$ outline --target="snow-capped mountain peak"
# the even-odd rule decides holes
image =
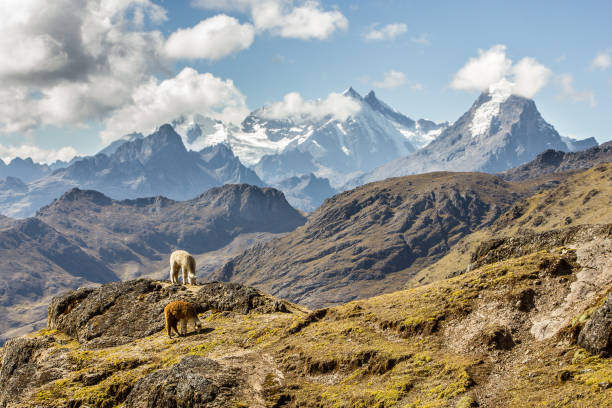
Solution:
[[[578,141],[561,137],[554,127],[546,122],[538,110],[533,100],[512,94],[507,86],[501,83],[499,87],[493,87],[480,95],[471,108],[427,146],[408,156],[388,163],[363,176],[351,181],[347,186],[353,186],[390,177],[437,171],[479,171],[496,173],[532,160],[541,152],[550,149],[565,151],[573,150],[577,146],[587,148],[597,144],[593,138]]]
[[[266,157],[289,157],[284,153],[296,150],[305,154],[307,159],[301,154],[300,169],[289,170],[292,166],[290,162],[281,170],[277,167],[270,168],[266,164],[256,167],[267,182],[275,182],[282,178],[300,175],[311,172],[320,177],[328,177],[334,185],[343,184],[347,177],[369,170],[392,159],[406,155],[425,145],[435,138],[448,125],[422,120],[416,121],[404,115],[378,99],[372,90],[363,98],[354,88],[350,87],[341,94],[333,93],[326,98],[313,101],[305,101],[297,94],[288,94],[283,101],[259,108],[246,117],[240,127],[228,125],[200,115],[182,116],[171,123],[188,150],[198,150],[221,143],[228,145],[242,162],[252,167]],[[275,158],[272,162],[279,164]]]

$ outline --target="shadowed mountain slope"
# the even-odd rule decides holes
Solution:
[[[520,186],[512,185],[496,176],[472,173],[431,173],[421,175],[390,179],[366,185],[337,195],[329,199],[311,215],[304,226],[279,239],[253,247],[231,261],[212,276],[218,279],[247,283],[270,293],[310,306],[320,306],[343,302],[394,290],[399,282],[405,282],[420,269],[443,256],[460,238],[491,223],[527,191]]]
[[[291,231],[305,222],[304,217],[289,205],[279,190],[242,184],[214,188],[191,200],[175,201],[160,196],[133,200],[113,200],[96,191],[73,189],[49,205],[40,209],[36,217],[55,227],[58,231],[71,236],[74,241],[109,265],[119,266],[131,263],[130,274],[121,273],[123,279],[152,274],[152,263],[159,261],[167,262],[167,256],[175,249],[182,248],[194,254],[200,254],[222,248],[240,234],[258,232],[280,233]]]
[[[532,161],[512,169],[503,172],[498,174],[504,179],[516,181],[535,178],[551,174],[586,169],[603,162],[612,162],[612,142],[608,142],[582,151],[574,152],[566,152],[554,150],[548,150],[540,154]]]

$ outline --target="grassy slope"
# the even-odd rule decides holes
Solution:
[[[188,354],[208,356],[228,365],[254,366],[251,382],[256,382],[255,393],[236,392],[235,406],[281,406],[282,400],[290,406],[347,407],[443,407],[467,404],[473,397],[484,407],[514,407],[537,406],[560,407],[609,406],[612,402],[612,389],[601,390],[598,383],[612,382],[612,365],[609,360],[590,355],[571,342],[571,326],[580,323],[604,297],[604,287],[590,303],[582,305],[574,320],[558,336],[538,342],[529,333],[534,314],[553,309],[567,294],[578,269],[571,249],[557,248],[485,266],[460,276],[416,288],[349,303],[310,314],[297,310],[290,314],[248,315],[209,312],[203,317],[211,332],[170,340],[161,332],[128,345],[98,350],[82,350],[77,342],[57,332],[41,331],[31,336],[54,338],[54,343],[39,358],[38,362],[62,370],[62,378],[38,388],[27,390],[21,397],[21,406],[62,406],[72,399],[103,407],[117,406],[136,379],[154,370],[172,365]],[[561,257],[569,258],[576,269],[563,280],[550,274],[544,266]],[[516,310],[515,302],[526,289],[536,290],[536,308],[530,311]],[[84,386],[83,377],[102,372],[107,377],[95,385]],[[508,349],[495,334],[510,333],[514,346]]]
[[[557,229],[572,225],[607,223],[612,222],[612,163],[605,163],[583,172],[574,174],[556,188],[543,191],[515,204],[515,207],[498,219],[492,226],[476,231],[460,240],[447,255],[435,263],[423,269],[407,282],[407,288],[441,279],[455,272],[465,270],[470,261],[470,255],[479,243],[485,240],[503,236],[513,236],[528,231],[540,232],[552,229]]]

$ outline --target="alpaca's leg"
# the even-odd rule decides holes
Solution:
[[[184,266],[182,266],[183,286],[184,285],[185,285],[189,282],[188,275],[189,271],[187,270],[189,269]]]
[[[174,263],[173,262],[171,269],[171,283],[176,284],[178,284],[179,268],[178,264]]]

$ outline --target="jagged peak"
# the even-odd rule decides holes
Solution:
[[[342,95],[356,99],[361,100],[363,99],[359,93],[351,86],[342,93]]]
[[[80,201],[84,200],[89,201],[96,204],[103,205],[107,205],[111,204],[113,200],[107,196],[100,192],[95,190],[83,190],[77,187],[75,187],[63,194],[59,199],[55,200],[57,203],[66,202]]]

